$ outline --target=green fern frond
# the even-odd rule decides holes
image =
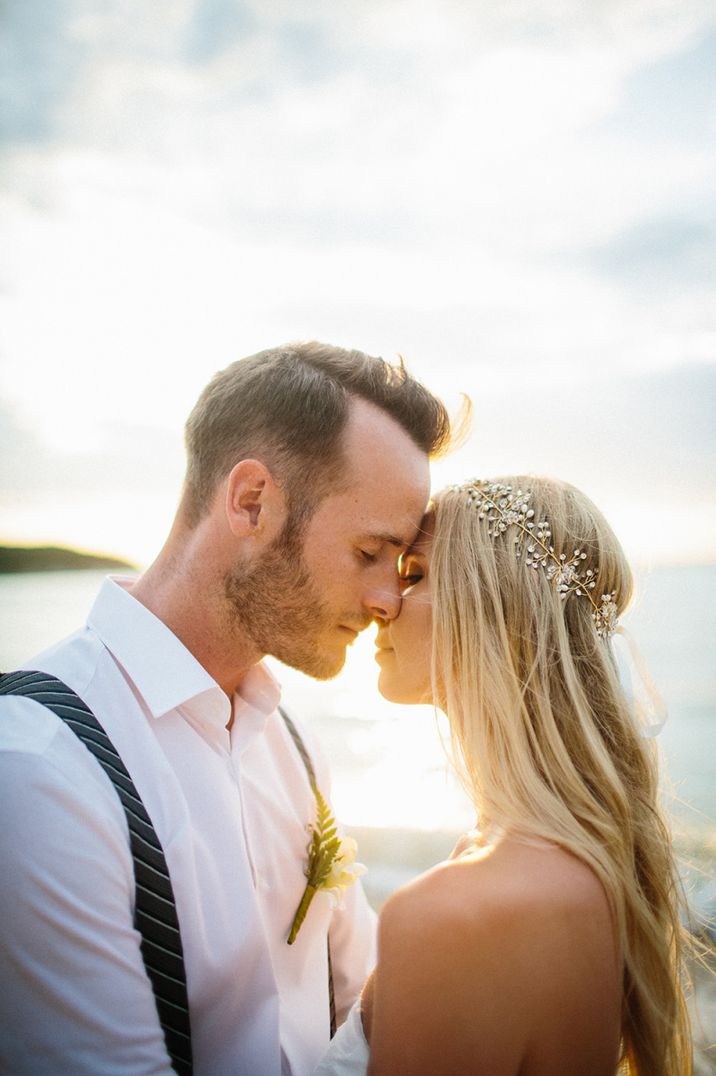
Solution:
[[[337,834],[337,825],[328,804],[315,784],[312,788],[317,806],[317,818],[315,826],[311,827],[312,837],[309,853],[309,861],[305,874],[311,886],[320,887],[328,876],[340,847],[340,839]]]
[[[292,924],[288,939],[288,944],[293,944],[315,894],[323,885],[329,877],[336,860],[342,860],[345,856],[339,856],[341,845],[341,839],[338,835],[337,825],[328,804],[315,784],[310,785],[316,801],[317,811],[316,824],[308,827],[311,835],[307,850],[308,862],[304,873],[307,880],[307,885]]]

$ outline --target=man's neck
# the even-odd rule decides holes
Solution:
[[[130,593],[164,623],[178,638],[227,695],[231,699],[248,671],[264,656],[236,625],[229,622],[221,596],[222,579],[216,568],[190,555],[181,556],[168,542],[157,559],[130,588]]]

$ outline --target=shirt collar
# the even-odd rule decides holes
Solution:
[[[201,709],[203,716],[225,727],[229,720],[232,705],[217,683],[184,645],[162,621],[128,592],[133,580],[129,577],[112,576],[105,579],[88,617],[88,626],[94,630],[131,679],[153,716],[157,718],[202,696]],[[265,665],[261,663],[249,670],[233,700],[235,720],[245,713],[259,711],[262,726],[281,698],[279,684]]]
[[[231,735],[232,751],[237,752],[243,751],[256,735],[264,731],[269,717],[276,709],[280,701],[280,685],[264,662],[260,662],[247,672],[232,700],[233,710],[233,722]]]

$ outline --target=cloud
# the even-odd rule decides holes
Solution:
[[[90,441],[107,471],[112,453],[133,473],[121,443],[110,447],[101,426],[118,421],[175,435],[203,382],[231,359],[287,339],[318,337],[388,355],[403,352],[417,372],[451,391],[473,383],[500,408],[505,384],[511,384],[524,429],[534,399],[557,433],[539,440],[539,457],[558,464],[560,439],[599,446],[601,425],[572,423],[569,407],[585,399],[621,420],[604,428],[629,459],[626,377],[668,376],[716,360],[716,327],[711,313],[715,107],[709,86],[716,20],[708,0],[509,1],[491,6],[432,0],[305,0],[203,0],[97,6],[94,0],[62,0],[49,13],[35,0],[12,0],[3,11],[10,106],[2,150],[2,391],[53,447],[82,451]],[[76,461],[88,489],[95,480],[87,462]],[[661,437],[645,417],[643,438]],[[66,398],[62,416],[53,405],[60,393]],[[628,405],[645,416],[643,401]]]
[[[610,119],[613,128],[618,127],[637,143],[646,140],[660,142],[670,152],[673,146],[711,137],[716,130],[716,90],[712,73],[716,62],[716,30],[712,21],[697,32],[687,36],[685,40],[672,39],[663,55],[653,57],[651,62],[636,67],[624,81],[618,114]]]
[[[13,145],[53,140],[65,98],[70,92],[74,81],[80,74],[84,57],[81,44],[72,39],[67,26],[71,4],[59,2],[48,5],[39,0],[10,0],[2,5],[2,33],[0,37],[0,95],[5,103],[1,114],[0,139],[7,144]]]
[[[228,3],[128,5],[100,17],[88,2],[68,3],[53,45],[65,77],[52,118],[52,136],[35,142],[46,147],[42,158],[10,152],[6,165],[6,186],[15,197],[58,208],[120,190],[143,208],[172,207],[179,217],[244,242],[328,245],[360,239],[410,248],[417,242],[500,249],[522,259],[556,249],[603,243],[632,224],[636,215],[663,213],[676,197],[690,201],[710,183],[711,156],[699,140],[677,146],[665,161],[662,146],[634,139],[628,103],[635,94],[647,119],[655,111],[633,79],[677,54],[687,69],[691,54],[684,51],[709,22],[706,5],[663,3],[647,12],[639,3],[498,5],[493,9],[460,4],[413,4],[378,3],[304,4],[297,19],[295,5]],[[29,87],[46,75],[32,55],[14,74]],[[618,119],[626,106],[626,128]]]
[[[67,0],[48,9],[34,0],[6,4],[7,54],[16,115],[25,115],[24,128],[33,131],[32,103],[45,119],[36,126],[35,137],[61,136],[74,142],[132,152],[138,147],[161,153],[177,147],[177,134],[205,145],[215,129],[235,147],[255,108],[264,120],[263,133],[274,144],[279,133],[291,140],[292,99],[297,92],[311,108],[300,108],[305,120],[335,115],[331,133],[347,146],[370,140],[370,128],[396,127],[408,118],[422,137],[451,118],[445,107],[471,106],[474,119],[486,119],[512,98],[534,115],[542,103],[549,105],[557,126],[565,115],[589,120],[612,106],[622,81],[642,66],[685,47],[714,18],[707,3],[670,1],[646,8],[636,0],[586,4],[508,2],[490,7],[450,3],[412,3],[358,0],[339,5],[325,2],[296,4],[207,0],[191,5],[179,0],[149,7],[137,0],[100,12],[90,0]],[[570,77],[570,93],[554,93],[564,83]],[[529,84],[529,95],[512,89]],[[492,83],[497,92],[485,97]]]
[[[568,377],[527,384],[507,369],[464,371],[456,386],[472,395],[475,411],[473,435],[464,449],[436,466],[436,486],[474,474],[547,473],[573,482],[592,496],[638,555],[677,559],[679,555],[700,558],[716,555],[711,536],[716,518],[713,477],[716,460],[716,434],[712,418],[716,387],[715,363],[620,378],[594,376],[589,387]],[[122,549],[145,561],[156,548],[169,524],[181,484],[183,457],[180,434],[124,423],[88,427],[71,450],[45,442],[23,426],[7,406],[0,411],[0,499],[18,519],[32,519],[39,510],[42,537],[47,539],[66,505],[75,506],[62,526],[73,526],[72,540],[84,545],[82,525],[100,547]],[[438,372],[419,369],[411,362],[410,366],[433,390],[442,391]]]
[[[678,505],[715,503],[712,476],[716,467],[716,428],[713,422],[713,405],[716,398],[716,365],[695,365],[619,378],[601,376],[596,370],[590,385],[566,379],[545,378],[542,384],[511,383],[505,374],[500,385],[493,379],[482,381],[479,372],[462,386],[472,395],[475,409],[473,437],[463,453],[481,473],[547,473],[570,480],[609,499],[662,506],[665,529],[677,528]]]
[[[716,363],[619,378],[602,378],[596,369],[591,384],[547,378],[542,385],[526,386],[503,371],[501,386],[477,373],[462,386],[473,396],[475,428],[467,446],[435,467],[435,488],[476,475],[486,477],[522,474],[546,474],[571,482],[588,494],[611,522],[631,557],[640,562],[713,561],[716,557],[716,495],[712,478],[716,467],[716,433],[712,419],[716,388]]]
[[[65,490],[72,497],[106,497],[109,491],[142,498],[145,494],[178,495],[184,460],[180,436],[177,432],[170,434],[159,429],[118,422],[105,424],[100,427],[89,422],[74,439],[69,435],[64,446],[53,444],[31,429],[8,404],[2,403],[0,407],[0,498],[11,498],[18,495],[31,502]]]
[[[228,49],[232,49],[237,40],[249,40],[258,27],[258,19],[248,4],[235,2],[235,0],[204,0],[195,4],[189,18],[184,41],[182,55],[190,64],[209,65]]]
[[[662,294],[680,288],[712,289],[716,282],[716,262],[713,255],[716,245],[716,219],[713,223],[686,213],[679,216],[651,219],[635,224],[595,251],[590,260],[597,270],[613,280],[623,282],[644,294],[658,288]]]
[[[22,491],[29,482],[31,487],[43,482],[43,471],[49,461],[47,452],[41,438],[21,420],[12,408],[0,401],[0,489]]]

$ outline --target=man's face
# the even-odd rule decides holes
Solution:
[[[227,582],[227,596],[235,619],[260,650],[319,679],[334,677],[344,665],[346,648],[373,619],[392,620],[400,610],[400,583],[397,568],[398,555],[411,544],[418,530],[429,493],[428,459],[395,421],[367,402],[355,400],[352,404],[343,444],[347,470],[345,490],[325,497],[299,535],[290,524],[253,567],[240,569]]]

